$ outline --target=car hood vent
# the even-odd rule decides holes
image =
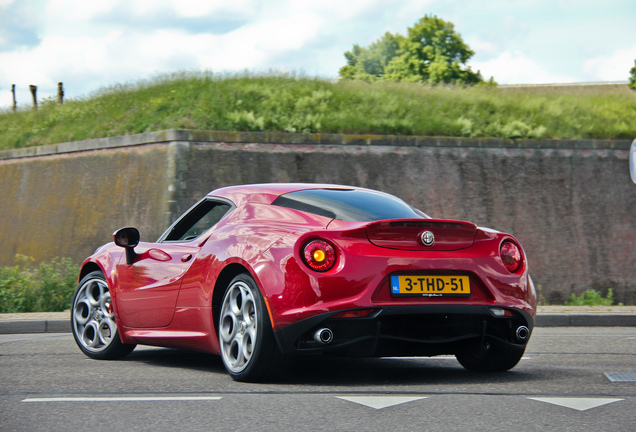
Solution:
[[[402,250],[429,251],[450,251],[463,249],[473,246],[477,230],[475,225],[468,222],[449,220],[425,219],[416,219],[414,220],[395,220],[374,222],[366,226],[366,233],[369,241],[373,244],[380,247]]]

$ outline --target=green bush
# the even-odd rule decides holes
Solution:
[[[610,306],[614,304],[614,299],[613,290],[610,288],[605,299],[599,291],[593,290],[588,290],[584,292],[578,296],[576,294],[572,293],[569,300],[565,302],[566,305],[571,306]]]
[[[48,312],[69,310],[72,298],[77,282],[79,267],[68,258],[56,258],[48,262],[43,262],[35,265],[32,258],[19,256],[19,264],[12,267],[0,267],[0,313],[39,312],[50,311]]]

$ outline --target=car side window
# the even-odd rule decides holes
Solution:
[[[189,241],[195,239],[218,223],[231,208],[232,206],[224,202],[220,202],[208,200],[204,200],[185,215],[176,223],[162,241]]]

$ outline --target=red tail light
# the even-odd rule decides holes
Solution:
[[[322,240],[312,240],[303,246],[302,254],[304,261],[308,267],[315,271],[322,272],[329,270],[335,265],[336,259],[336,252],[333,246],[327,242]]]
[[[519,247],[513,243],[509,241],[504,241],[501,246],[500,253],[501,258],[506,269],[512,273],[517,271],[521,267],[522,261],[521,252]]]

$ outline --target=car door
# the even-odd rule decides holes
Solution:
[[[133,263],[128,265],[123,255],[116,267],[118,278],[118,288],[116,300],[120,320],[125,327],[134,328],[156,328],[168,326],[172,321],[182,281],[208,237],[206,233],[226,214],[233,208],[232,204],[222,200],[204,199],[187,212],[172,225],[156,243],[139,243],[135,250],[137,256]]]

